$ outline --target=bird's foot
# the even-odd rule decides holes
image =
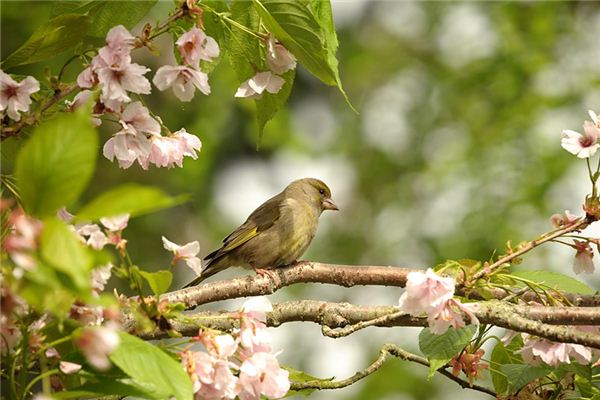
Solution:
[[[275,280],[276,276],[276,272],[270,269],[255,268],[255,272],[259,275],[264,277],[266,276],[270,278],[271,280]]]

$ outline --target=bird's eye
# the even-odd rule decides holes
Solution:
[[[325,190],[321,188],[320,190],[319,188],[319,192],[322,196],[323,195],[325,194]]]

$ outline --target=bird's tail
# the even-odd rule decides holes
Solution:
[[[211,276],[227,268],[227,264],[219,263],[220,258],[214,258],[209,260],[209,261],[203,269],[200,275],[190,282],[183,287],[188,288],[199,284]]]

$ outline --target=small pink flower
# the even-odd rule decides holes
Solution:
[[[82,367],[83,366],[79,364],[66,361],[61,361],[59,364],[59,368],[61,372],[67,375],[76,373],[80,371]]]
[[[568,226],[572,224],[577,221],[581,217],[571,214],[570,210],[565,210],[564,214],[553,214],[550,219],[552,225],[556,228],[560,228]]]
[[[259,400],[263,395],[270,399],[276,399],[284,397],[290,389],[289,372],[281,368],[275,356],[269,353],[259,352],[254,354],[243,362],[240,368],[240,373],[237,385],[240,400]]]
[[[272,305],[268,298],[264,296],[255,296],[244,302],[240,311],[243,317],[247,318],[254,319],[263,323],[266,323],[266,313],[272,311],[273,309]]]
[[[596,126],[596,127],[600,128],[600,117],[592,110],[588,110],[588,113],[593,122]]]
[[[0,314],[0,354],[5,355],[12,354],[14,350],[20,342],[22,336],[20,328],[16,325],[16,321],[13,318],[3,314]]]
[[[106,142],[103,148],[103,155],[112,162],[116,158],[120,167],[124,169],[130,167],[136,159],[140,165],[144,166],[147,162],[151,149],[151,141],[143,134],[139,133],[128,125],[124,123],[124,129],[118,132]]]
[[[454,298],[446,301],[443,305],[439,307],[435,310],[429,313],[428,318],[429,326],[432,333],[439,335],[445,333],[449,327],[453,327],[455,329],[459,329],[465,327],[465,322],[462,315],[465,314],[469,317],[472,324],[480,324],[473,312],[473,308],[477,305],[474,303],[464,304]]]
[[[116,51],[120,51],[128,55],[135,45],[135,38],[123,25],[119,25],[114,27],[107,33],[106,40],[107,46],[112,49]]]
[[[78,76],[77,79],[77,83],[80,88],[84,88],[88,89],[93,87],[97,82],[97,77],[94,72],[92,65],[88,65]]]
[[[31,252],[36,250],[38,246],[38,241],[43,227],[42,222],[25,214],[21,208],[17,208],[12,210],[8,218],[9,233],[4,239],[2,245],[3,249],[7,252],[14,263],[19,267],[25,270],[33,270],[37,264]]]
[[[151,90],[150,82],[143,75],[150,70],[143,65],[122,61],[120,63],[101,68],[97,71],[98,80],[102,90],[102,94],[101,99],[103,103],[116,102],[126,103],[132,100],[126,92],[131,92],[141,94],[149,94]],[[117,111],[112,103],[110,109]]]
[[[183,128],[173,133],[173,137],[179,140],[179,146],[181,150],[183,155],[191,157],[195,160],[198,157],[196,152],[201,152],[202,144],[199,138],[195,135],[189,133]]]
[[[0,70],[0,112],[3,116],[5,111],[11,119],[18,122],[21,118],[20,112],[27,112],[32,102],[30,96],[34,93],[40,90],[39,82],[34,78],[30,76],[27,77],[18,83],[7,74]]]
[[[76,232],[83,238],[85,243],[96,250],[100,250],[109,242],[107,237],[98,225],[94,224],[86,224],[76,229]]]
[[[141,102],[137,101],[127,105],[120,118],[120,122],[124,129],[127,128],[134,131],[137,133],[147,133],[155,135],[160,135],[161,129],[160,125],[157,120],[151,117],[148,109],[143,106]]]
[[[267,51],[266,54],[266,61],[268,66],[271,71],[277,74],[282,74],[296,67],[296,58],[280,43],[270,34],[266,42]]]
[[[573,265],[573,271],[577,274],[583,273],[587,274],[591,274],[594,272],[595,268],[593,260],[594,253],[592,248],[589,242],[587,241],[574,240],[574,244],[573,247],[577,250],[575,257]]]
[[[213,38],[208,36],[201,30],[194,26],[192,29],[182,35],[176,42],[180,54],[184,63],[190,66],[197,68],[200,60],[212,61],[214,58],[218,57],[220,52],[218,44]]]
[[[184,368],[191,378],[196,399],[232,399],[236,397],[236,385],[237,379],[231,370],[231,364],[227,361],[221,358],[213,357],[206,353],[202,352],[193,352],[188,350],[181,354],[181,360]]]
[[[560,343],[550,341],[525,334],[523,334],[524,341],[524,345],[520,351],[524,361],[533,365],[539,365],[541,361],[551,366],[557,366],[563,363],[571,364],[571,358],[573,358],[582,365],[586,365],[591,361],[592,353],[590,349],[584,346],[578,344]]]
[[[201,342],[205,347],[210,355],[222,359],[226,359],[232,356],[236,351],[239,343],[231,335],[227,334],[216,335],[209,331],[203,331],[201,330],[199,334],[195,339]]]
[[[286,80],[274,74],[270,71],[256,73],[254,76],[241,84],[234,96],[240,98],[251,98],[256,99],[260,98],[263,92],[267,92],[273,94],[278,93],[281,89]]]
[[[110,278],[113,266],[110,262],[105,265],[97,267],[92,270],[91,279],[91,286],[95,293],[99,293],[103,291],[105,286]]]
[[[564,130],[562,133],[561,145],[564,149],[580,158],[588,158],[594,155],[600,146],[598,142],[600,135],[600,128],[588,121],[585,121],[583,125],[584,130],[584,134],[571,130]]]
[[[200,246],[198,241],[194,241],[181,246],[171,242],[163,236],[162,239],[164,248],[174,254],[173,262],[177,262],[179,260],[184,260],[188,266],[195,272],[199,275],[202,270],[202,264],[200,259],[196,256],[200,250]]]
[[[100,218],[100,222],[111,232],[117,232],[121,231],[127,227],[130,214],[124,214],[116,216],[110,218],[106,217]]]
[[[423,313],[430,313],[442,306],[453,297],[455,288],[455,279],[448,277],[441,277],[435,273],[431,268],[424,273],[420,271],[410,272],[407,277],[406,288],[399,301],[399,305],[402,310],[412,315],[419,315]]]
[[[184,155],[178,139],[172,136],[153,136],[150,138],[151,142],[151,149],[150,154],[144,166],[142,167],[147,168],[148,164],[154,164],[158,167],[164,167],[171,168],[176,165],[182,168]]]
[[[89,364],[100,370],[105,370],[109,368],[111,364],[108,357],[116,348],[119,344],[120,340],[116,330],[107,326],[83,328],[78,336],[74,340],[75,344],[85,356]]]
[[[207,74],[188,66],[175,66],[165,65],[158,69],[153,79],[154,84],[161,92],[172,86],[175,96],[181,101],[188,102],[192,100],[196,89],[200,90],[203,94],[208,95],[211,91],[208,81]]]

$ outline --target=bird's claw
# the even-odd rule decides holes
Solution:
[[[259,275],[263,277],[267,276],[268,277],[272,280],[275,280],[276,276],[276,272],[272,270],[269,269],[255,268],[255,272]]]

